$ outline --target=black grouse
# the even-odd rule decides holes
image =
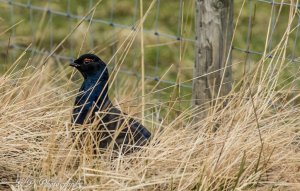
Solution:
[[[81,73],[84,78],[84,81],[75,100],[75,104],[72,117],[72,123],[77,124],[82,124],[91,123],[97,120],[97,129],[99,129],[97,136],[98,148],[106,148],[111,145],[114,150],[120,151],[123,153],[127,153],[132,151],[137,148],[146,144],[150,138],[151,134],[144,126],[135,120],[129,117],[124,113],[112,105],[112,103],[108,96],[108,84],[109,74],[105,63],[100,58],[93,54],[84,54],[69,65],[76,68]],[[99,115],[95,115],[97,111]]]

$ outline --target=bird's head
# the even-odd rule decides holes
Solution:
[[[104,77],[108,78],[108,74],[107,70],[106,65],[100,58],[93,54],[83,54],[77,59],[71,63],[70,62],[70,66],[74,67],[81,72],[84,77],[86,78],[90,76],[101,75],[102,77],[100,78],[104,78]]]

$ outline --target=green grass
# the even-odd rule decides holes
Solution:
[[[2,48],[0,54],[3,59],[8,59],[7,64],[2,64],[0,70],[5,72],[9,65],[21,51],[17,51],[5,48],[9,44],[16,44],[24,48],[33,42],[32,47],[43,51],[49,51],[63,39],[73,28],[78,20],[70,19],[66,17],[35,10],[30,13],[29,9],[22,7],[14,6],[12,7],[6,3],[1,3],[1,29],[3,30],[17,22],[22,20],[23,22],[13,29],[0,37]],[[256,52],[264,52],[268,28],[268,24],[272,18],[272,15],[278,16],[278,22],[274,18],[272,22],[276,23],[273,34],[269,34],[272,40],[272,44],[266,51],[272,50],[282,37],[287,26],[287,21],[290,7],[286,6],[281,7],[275,6],[272,13],[272,5],[258,1],[246,1],[241,15],[234,40],[233,46],[244,49],[249,49]],[[173,64],[174,65],[164,79],[171,81],[176,81],[177,73],[181,70],[180,80],[192,79],[192,71],[194,60],[194,45],[190,42],[185,42],[182,46],[178,41],[162,37],[158,38],[152,33],[145,33],[145,59],[146,75],[151,76],[162,76],[167,69]],[[158,9],[157,5],[154,6],[145,21],[144,26],[145,30],[156,30],[163,33],[176,36],[181,34],[185,38],[194,39],[194,2],[190,0],[188,1],[183,1],[182,16],[182,23],[179,27],[180,6],[179,2],[169,1],[161,1],[159,8],[159,14],[157,14]],[[93,51],[97,53],[107,62],[112,58],[114,51],[118,48],[130,31],[126,29],[112,27],[106,24],[94,24],[90,27],[82,52]],[[130,26],[134,25],[139,18],[139,7],[136,1],[115,1],[103,0],[95,11],[94,18],[99,18],[106,21],[120,24]],[[79,1],[72,1],[69,7],[67,1],[53,1],[48,3],[41,1],[34,0],[30,1],[32,5],[43,7],[58,11],[65,12],[69,10],[71,14],[75,15],[84,16],[92,6],[91,2]],[[88,22],[84,22],[58,50],[57,54],[76,57],[81,46],[83,37],[88,27]],[[140,71],[140,47],[139,38],[136,38],[122,65],[123,70],[138,72]],[[234,75],[236,80],[240,79],[243,71],[246,64],[245,59],[246,53],[234,50],[233,55]],[[290,35],[288,44],[286,57],[292,58],[293,56],[297,59],[297,51],[300,47],[299,43],[296,43],[296,48],[294,48],[296,29]],[[243,1],[235,1],[235,22],[240,11]],[[248,63],[252,64],[260,59],[260,55],[250,54],[248,58]],[[248,36],[249,28],[248,23],[251,9],[249,8],[252,2],[252,20],[251,37]],[[150,1],[146,1],[144,5],[145,11],[149,7]],[[298,21],[295,17],[292,27],[296,27]],[[117,54],[114,61],[117,61],[121,56]],[[26,3],[29,1],[21,0],[16,2]],[[293,70],[294,66],[286,71]],[[159,51],[159,57],[156,56]],[[181,54],[181,60],[178,59]],[[288,71],[286,75],[290,75]],[[64,61],[66,66],[67,61]]]

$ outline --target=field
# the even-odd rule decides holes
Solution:
[[[130,1],[107,1],[100,2],[94,13],[92,8],[95,2],[74,1],[71,5],[65,1],[53,1],[47,3],[43,1],[30,1],[33,5],[47,7],[59,11],[70,10],[73,14],[84,16],[90,9],[94,18],[101,18],[128,26],[135,22],[138,29],[134,31],[105,24],[90,25],[87,20],[76,28],[79,19],[62,19],[54,14],[50,17],[46,11],[24,11],[24,7],[13,6],[13,15],[9,3],[0,3],[0,38],[1,48],[0,107],[0,170],[1,190],[173,190],[300,190],[300,142],[299,73],[297,33],[299,11],[293,6],[276,6],[273,10],[276,14],[273,29],[270,5],[256,1],[255,15],[250,38],[248,22],[250,12],[249,1],[236,1],[234,46],[262,53],[263,54],[245,54],[245,51],[233,50],[234,88],[229,95],[224,98],[214,100],[217,104],[208,110],[208,116],[200,121],[196,119],[203,108],[191,106],[191,88],[194,57],[194,42],[163,37],[158,38],[150,32],[144,32],[144,47],[142,49],[139,16],[142,8]],[[74,98],[82,81],[81,76],[68,66],[71,58],[87,51],[91,51],[101,56],[108,64],[111,73],[110,84],[110,96],[115,105],[144,124],[151,131],[153,136],[149,144],[137,152],[129,155],[115,154],[110,148],[103,153],[93,153],[93,144],[92,133],[96,127],[92,125],[77,127],[72,126],[70,119]],[[153,3],[153,11],[147,12],[152,5],[152,1],[144,1],[143,13],[147,16],[143,27],[149,31],[157,27],[159,32],[189,39],[193,39],[194,15],[194,1],[184,1],[181,17],[171,15],[180,8],[178,2],[160,3],[159,22],[155,22],[157,8]],[[150,77],[143,81],[142,59],[145,62],[145,75]],[[78,142],[85,146],[80,149],[75,146]],[[178,26],[178,17],[184,21]],[[163,80],[152,80],[158,76]],[[47,57],[53,51],[55,56]],[[67,57],[58,59],[57,55]],[[225,104],[220,100],[227,100]]]

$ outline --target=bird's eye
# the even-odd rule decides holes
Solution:
[[[93,61],[93,59],[85,58],[83,61],[84,64],[87,64]]]

